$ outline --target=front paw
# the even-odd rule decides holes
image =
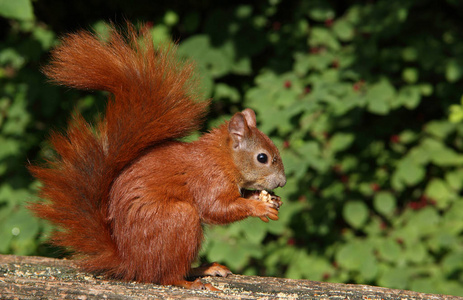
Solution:
[[[259,200],[269,203],[273,204],[274,208],[275,207],[278,211],[279,209],[283,203],[281,200],[281,197],[280,197],[276,195],[272,192],[268,192],[264,190],[262,190],[259,195]]]
[[[271,202],[257,201],[255,203],[255,211],[253,215],[260,218],[263,222],[268,222],[269,220],[270,219],[275,221],[279,219],[278,215],[278,211],[274,203]]]
[[[271,195],[271,199],[270,202],[275,205],[275,206],[278,211],[283,204],[282,200],[281,202],[281,197],[276,195]]]
[[[232,274],[232,273],[226,266],[218,264],[219,263],[214,262],[209,264],[204,264],[199,267],[191,269],[189,273],[188,277],[195,277],[212,276],[227,277],[227,276]]]

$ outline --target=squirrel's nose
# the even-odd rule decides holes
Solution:
[[[283,187],[286,183],[286,179],[285,175],[283,175],[280,180],[278,184],[278,187]]]

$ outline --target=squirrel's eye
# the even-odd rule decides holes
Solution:
[[[264,153],[260,153],[257,155],[257,159],[259,162],[264,164],[267,163],[268,159],[267,155]]]

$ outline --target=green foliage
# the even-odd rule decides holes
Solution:
[[[201,256],[206,260],[223,262],[239,273],[330,281],[362,283],[426,292],[463,295],[463,132],[461,98],[463,94],[463,40],[461,34],[463,6],[457,1],[442,1],[437,6],[432,1],[351,1],[347,4],[333,1],[282,1],[278,0],[253,4],[211,4],[205,8],[195,2],[181,8],[163,7],[156,13],[138,11],[140,18],[158,21],[152,28],[156,41],[164,41],[172,34],[180,38],[179,53],[196,61],[201,77],[205,96],[213,99],[208,126],[214,126],[226,117],[246,107],[255,109],[261,130],[270,135],[281,150],[288,178],[287,186],[277,192],[284,200],[279,221],[266,224],[257,219],[247,220],[224,227],[209,227]],[[71,109],[75,106],[91,119],[101,109],[102,95],[63,90],[46,84],[38,71],[47,51],[56,43],[56,32],[64,31],[59,22],[40,15],[32,17],[27,14],[29,2],[11,7],[0,0],[0,15],[8,19],[9,28],[0,41],[0,229],[0,252],[5,253],[30,254],[45,253],[40,245],[50,228],[44,223],[29,216],[22,204],[33,199],[35,184],[24,168],[28,159],[36,161],[50,156],[50,150],[42,141],[50,127],[62,128]],[[90,20],[80,16],[79,24],[89,24],[98,31],[104,31],[100,18]],[[116,1],[130,16],[134,10]],[[36,2],[38,12],[46,0]]]
[[[15,19],[20,20],[33,20],[34,16],[32,4],[30,0],[17,0],[13,1],[9,0],[0,0],[0,14],[2,17]]]

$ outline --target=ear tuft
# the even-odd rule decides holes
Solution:
[[[244,114],[239,112],[234,115],[230,120],[228,125],[228,129],[231,139],[232,137],[233,143],[233,148],[235,149],[239,148],[243,145],[244,139],[247,134],[249,130]]]
[[[242,113],[244,116],[246,120],[247,125],[250,127],[256,127],[256,117],[255,112],[251,109],[248,108],[248,109],[243,110]]]

